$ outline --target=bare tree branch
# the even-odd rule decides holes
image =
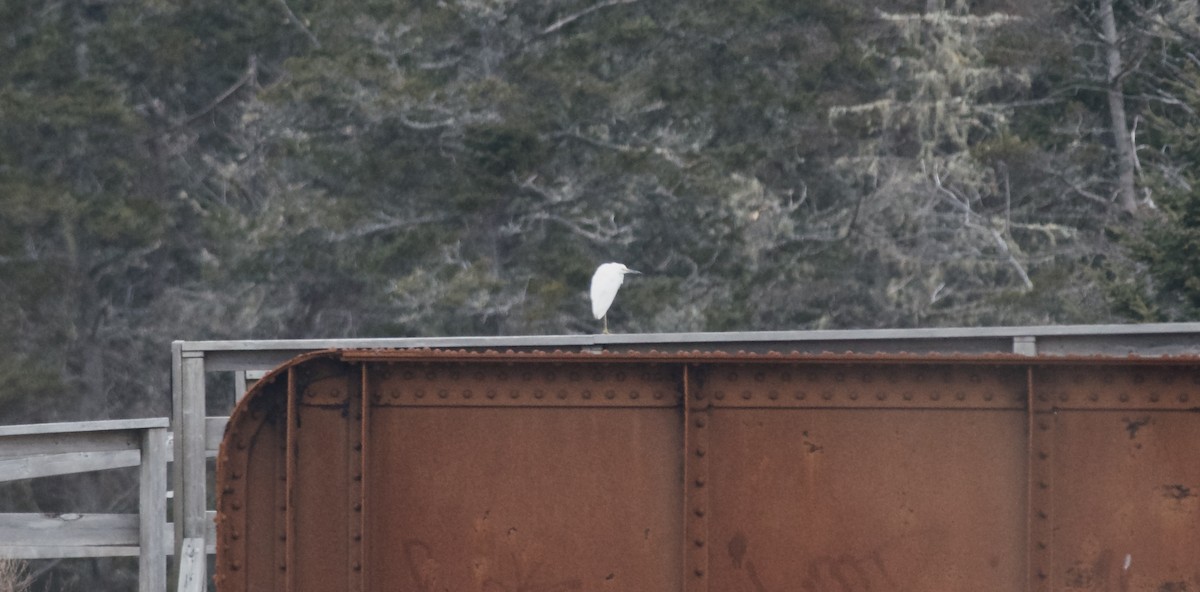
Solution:
[[[562,18],[550,25],[541,32],[542,36],[552,33],[573,22],[593,12],[613,6],[624,4],[631,4],[640,0],[606,0],[597,4],[585,9]]]

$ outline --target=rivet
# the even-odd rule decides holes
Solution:
[[[234,510],[240,510],[242,506],[240,502],[238,501],[235,501],[231,502],[231,508]]]
[[[751,392],[749,391],[743,391],[741,394],[742,399],[745,400],[749,400],[752,396]]]
[[[857,392],[852,392],[848,395],[850,400],[857,400],[859,396]]]
[[[548,382],[552,382],[556,381],[557,376],[555,372],[547,372],[545,375],[545,380]]]
[[[960,401],[964,401],[966,397],[965,391],[964,393],[960,391],[955,394],[955,396],[956,400]]]
[[[1039,429],[1043,431],[1048,431],[1049,429],[1049,424],[1044,421],[1040,422],[1039,423]]]
[[[702,477],[700,477],[695,480],[695,485],[698,487],[703,487],[706,483],[705,479]]]
[[[236,561],[232,561],[230,565],[230,567],[232,571],[236,571],[240,570],[240,563]]]
[[[522,379],[527,382],[532,380],[532,373],[528,371],[526,371],[522,373]]]
[[[238,439],[235,445],[238,450],[244,450],[246,447],[245,441]]]
[[[704,570],[702,569],[695,569],[694,574],[698,577],[703,577],[704,575]]]
[[[1178,396],[1178,400],[1181,402],[1185,402],[1189,400],[1189,395],[1186,393],[1180,393]]]
[[[1050,485],[1044,481],[1039,481],[1038,486],[1043,489],[1047,489]]]
[[[427,370],[424,374],[425,379],[430,380],[432,380],[437,377],[435,371],[431,370]]]
[[[731,382],[736,382],[738,378],[738,376],[737,372],[732,371],[727,374],[727,379]]]
[[[359,513],[362,509],[362,503],[360,502],[355,502],[353,505],[353,510]]]
[[[696,400],[702,400],[705,398],[706,394],[702,391],[697,391],[694,396]]]
[[[766,377],[764,372],[757,372],[754,376],[754,380],[757,382],[761,382],[765,381]]]
[[[693,512],[697,517],[701,517],[705,516],[705,512],[704,508],[698,507],[693,510]]]
[[[230,476],[231,480],[236,480],[240,479],[241,476],[239,472],[235,471],[231,471],[231,472]]]
[[[807,397],[807,393],[802,391],[799,391],[794,394],[795,399],[798,400],[805,400]]]
[[[705,542],[703,539],[696,538],[694,541],[695,546],[699,548],[704,546]]]
[[[442,389],[438,391],[437,396],[442,399],[447,399],[449,394],[447,390],[443,389]]]
[[[934,392],[929,394],[929,398],[934,401],[936,401],[940,400],[940,393]]]
[[[286,571],[286,564],[280,564],[279,566],[279,570],[282,571]]]
[[[519,398],[520,397],[520,393],[518,390],[514,389],[509,391],[509,398],[514,400]]]
[[[702,416],[696,418],[695,423],[696,426],[701,428],[706,426],[706,419]]]
[[[355,532],[352,537],[354,541],[361,541],[362,537],[361,533]]]
[[[615,378],[617,382],[621,382],[625,381],[626,377],[626,376],[624,372],[618,372],[615,374]]]
[[[718,392],[714,393],[714,398],[718,400],[723,400],[725,395],[726,394],[722,391],[716,391]]]
[[[1038,400],[1044,402],[1048,400],[1047,396],[1043,393],[1039,393],[1037,397]]]
[[[462,397],[465,399],[470,399],[474,396],[472,391],[468,389],[469,390],[464,390],[462,393]]]
[[[1037,512],[1037,516],[1041,519],[1048,519],[1048,514],[1044,511],[1040,510]]]
[[[702,447],[698,447],[695,452],[695,453],[698,457],[702,457],[706,455],[706,450]]]
[[[584,390],[581,395],[583,399],[588,400],[592,399],[592,392],[589,390]]]
[[[567,398],[568,394],[566,390],[561,390],[561,389],[556,392],[556,397],[561,400],[565,400]]]
[[[363,476],[361,475],[363,474],[356,474],[352,477],[354,481],[358,482],[362,481]]]
[[[977,383],[981,382],[981,378],[977,373],[973,373],[969,375],[969,380],[973,383]]]
[[[231,494],[235,491],[233,487],[231,486],[227,486],[222,490],[223,494],[227,495]]]
[[[604,375],[600,372],[598,371],[593,373],[592,378],[593,382],[602,382],[604,379]]]
[[[785,371],[780,374],[780,379],[785,382],[788,382],[792,380],[792,375],[790,371]]]
[[[580,380],[580,374],[577,372],[572,371],[568,375],[568,380],[573,381],[571,382],[576,382]]]
[[[639,398],[641,394],[637,391],[630,391],[629,396],[630,400],[635,400]]]
[[[281,533],[278,538],[279,538],[280,541],[286,541],[287,539],[286,533]]]
[[[902,398],[907,401],[911,401],[913,398],[913,393],[909,392],[906,392],[902,394]]]
[[[1152,393],[1149,397],[1149,401],[1152,402],[1158,402],[1160,398],[1159,394],[1157,393]]]
[[[1061,392],[1059,396],[1059,400],[1063,402],[1065,402],[1069,401],[1069,394],[1066,392]]]
[[[611,390],[607,390],[604,394],[604,395],[606,399],[610,400],[615,399],[616,395],[615,391]]]
[[[286,503],[284,504],[280,504],[279,509],[279,511],[284,512],[288,511],[287,510],[287,506]]]
[[[842,372],[839,372],[835,373],[834,378],[836,382],[844,382],[845,380],[845,374]]]
[[[353,449],[356,451],[361,451],[362,449],[362,443],[360,442],[355,442],[354,446],[353,444]]]
[[[1093,402],[1094,402],[1098,401],[1099,397],[1098,393],[1093,392],[1088,395],[1088,399]]]
[[[986,401],[992,401],[995,395],[991,392],[989,391],[984,393],[983,398]]]
[[[425,395],[425,391],[420,389],[415,391],[415,397],[419,399],[423,398]]]
[[[1038,541],[1037,544],[1038,548],[1043,550],[1047,548],[1047,544],[1042,541]]]
[[[780,394],[776,391],[770,391],[768,394],[768,398],[771,400],[777,400]]]
[[[356,571],[361,571],[361,565],[358,561],[353,564],[353,570]]]
[[[461,379],[461,374],[459,371],[455,370],[450,372],[449,376],[451,380],[456,381]]]
[[[1045,460],[1048,458],[1048,454],[1044,451],[1038,451],[1038,456],[1040,460]]]
[[[398,389],[392,389],[388,391],[389,396],[393,399],[398,399],[401,395],[401,391]]]
[[[1122,402],[1127,402],[1129,399],[1129,395],[1126,393],[1121,393],[1118,398]]]
[[[533,394],[534,398],[539,400],[544,398],[544,391],[540,390],[535,390]]]
[[[886,400],[887,396],[887,394],[881,391],[876,393],[876,399],[880,401]]]
[[[662,391],[655,391],[653,394],[653,398],[657,400],[661,400],[664,396]]]
[[[824,400],[831,400],[833,397],[833,393],[828,391],[826,391],[821,395]]]

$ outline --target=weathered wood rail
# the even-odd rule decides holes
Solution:
[[[167,418],[5,426],[0,428],[0,482],[139,466],[139,512],[135,514],[64,514],[10,513],[0,514],[0,557],[29,559],[139,556],[139,592],[159,592],[166,589],[166,557],[171,548],[167,543],[170,524],[166,524],[167,482]]]

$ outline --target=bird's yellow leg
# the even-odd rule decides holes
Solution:
[[[604,315],[603,320],[604,323],[603,328],[603,334],[609,334],[609,331],[607,323],[607,315]]]

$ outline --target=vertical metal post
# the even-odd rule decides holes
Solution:
[[[296,537],[295,494],[297,475],[297,431],[299,423],[297,402],[296,375],[294,366],[287,369],[287,388],[285,442],[285,494],[284,498],[285,544],[285,564],[286,568],[285,589],[290,592],[297,590],[296,574],[297,570],[296,555],[297,541]]]
[[[207,529],[205,523],[207,469],[205,451],[205,362],[203,352],[180,351],[179,389],[173,414],[175,475],[174,492],[175,543],[176,557],[181,557],[183,540],[187,538],[204,538]]]
[[[139,481],[139,592],[162,592],[166,590],[167,581],[166,564],[166,544],[164,526],[166,518],[166,491],[167,487],[166,470],[167,457],[165,448],[166,428],[150,428],[141,431],[141,457]]]
[[[360,590],[370,590],[374,589],[370,580],[368,553],[369,519],[371,515],[371,509],[370,498],[368,494],[369,462],[371,449],[370,422],[373,397],[368,376],[368,364],[364,363],[362,369],[361,397],[362,397],[360,440],[362,444],[360,458],[358,481],[362,509],[358,525],[358,532],[353,541],[357,546],[357,551],[361,566],[361,583]]]
[[[1048,401],[1045,405],[1039,404],[1047,399],[1035,391],[1035,370],[1031,365],[1027,370],[1027,418],[1028,422],[1027,465],[1027,539],[1028,589],[1032,592],[1043,592],[1051,589],[1051,571],[1053,567],[1053,547],[1052,498],[1051,491],[1053,471],[1052,455],[1054,414],[1048,409]]]
[[[692,367],[685,365],[683,373],[684,437],[683,461],[684,473],[684,503],[685,511],[683,551],[684,561],[683,588],[685,592],[705,592],[709,587],[708,516],[709,512],[708,453],[710,413],[710,404],[705,393],[695,384]]]

